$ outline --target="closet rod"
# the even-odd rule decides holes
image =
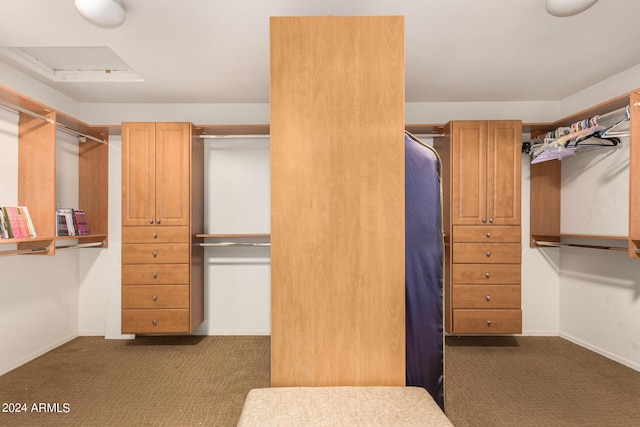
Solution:
[[[94,242],[81,244],[73,245],[60,246],[56,246],[56,250],[70,249],[79,248],[95,247],[102,246],[104,245],[104,241],[99,241],[101,242]]]
[[[196,137],[203,139],[238,139],[259,138],[266,138],[264,139],[270,138],[270,134],[258,134],[246,135],[239,134],[235,135],[197,135]],[[446,134],[416,134],[415,137],[444,137]]]
[[[80,132],[60,123],[56,123],[57,127],[61,130],[79,137],[82,138],[90,139],[96,142],[104,144],[106,141]],[[80,138],[80,142],[86,142],[86,140],[84,141]]]
[[[42,252],[46,252],[50,249],[50,245],[46,247],[38,248],[27,249],[23,249],[4,251],[0,251],[0,256],[16,255],[23,254],[33,254]]]
[[[628,251],[628,248],[624,247],[597,245],[576,244],[570,243],[552,242],[542,241],[538,241],[534,239],[533,241],[534,245],[538,246],[557,247],[573,247],[594,249],[598,249],[618,251]]]
[[[199,243],[195,246],[208,247],[228,247],[234,246],[257,247],[270,247],[270,243],[262,242],[217,242],[213,243]]]
[[[48,117],[44,116],[3,100],[0,100],[0,104],[12,110],[20,112],[42,120],[50,123],[54,123],[60,130],[65,131],[74,135],[77,136],[93,140],[93,141],[101,143],[105,143],[106,141],[100,139],[80,132],[75,130]]]
[[[270,138],[270,134],[259,134],[247,135],[243,135],[237,134],[239,135],[197,135],[196,137],[204,139],[235,139],[256,138]]]
[[[17,111],[31,116],[48,122],[52,123],[56,122],[52,119],[41,115],[16,105],[3,100],[0,100],[0,104],[15,111]]]

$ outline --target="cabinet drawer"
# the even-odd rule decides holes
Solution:
[[[181,308],[188,309],[190,300],[189,285],[128,285],[122,287],[122,309],[141,308]]]
[[[190,283],[189,278],[189,264],[129,264],[122,266],[122,285],[146,284],[163,285],[187,285]]]
[[[482,264],[454,264],[452,271],[452,284],[457,285],[463,284],[470,285],[486,284],[487,285],[498,284],[502,285],[507,284],[512,284],[517,285],[521,283],[521,264],[490,264],[484,263]]]
[[[189,227],[161,226],[150,226],[146,227],[122,227],[122,243],[190,243]]]
[[[453,308],[460,308],[477,309],[475,308],[488,309],[496,308],[500,309],[507,308],[519,309],[521,306],[521,289],[519,285],[459,285],[453,287]]]
[[[190,250],[189,244],[122,244],[122,264],[141,264],[185,263],[189,264]]]
[[[521,263],[521,245],[517,243],[456,243],[453,246],[453,263]]]
[[[453,334],[518,334],[522,332],[522,314],[521,310],[509,309],[494,309],[490,310],[476,309],[455,309],[453,312]]]
[[[129,334],[166,333],[190,333],[190,317],[188,309],[124,309],[122,312],[122,334]]]
[[[453,226],[453,242],[506,242],[519,243],[521,240],[521,230],[520,226]]]

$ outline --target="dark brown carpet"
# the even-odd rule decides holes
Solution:
[[[80,337],[0,377],[0,402],[26,402],[30,408],[34,402],[69,404],[69,413],[0,413],[0,426],[233,426],[237,422],[247,393],[252,388],[269,386],[269,337],[139,337],[135,340],[108,340],[98,337]]]
[[[0,426],[235,426],[249,389],[269,386],[269,337],[195,337],[139,337],[134,341],[105,340],[99,337],[80,337],[0,377],[0,403],[27,403],[27,413],[0,413]],[[447,414],[456,426],[640,426],[640,373],[559,338],[551,337],[447,337],[446,374]],[[49,411],[57,409],[62,412],[32,413],[33,403],[49,404]],[[69,412],[64,414],[66,402]]]
[[[555,337],[446,337],[446,406],[448,418],[458,427],[481,426],[640,426],[640,373],[561,338]]]

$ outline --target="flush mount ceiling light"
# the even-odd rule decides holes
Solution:
[[[94,25],[106,28],[113,28],[122,24],[125,19],[125,13],[122,0],[75,0],[75,6],[81,16]]]
[[[572,16],[584,11],[593,5],[598,1],[596,0],[546,0],[546,10],[552,15],[560,17]]]

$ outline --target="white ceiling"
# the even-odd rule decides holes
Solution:
[[[1,0],[0,5],[0,47],[70,47],[107,46],[143,78],[145,82],[53,82],[33,72],[27,73],[80,102],[103,103],[263,103],[269,100],[269,17],[308,15],[405,15],[406,101],[411,102],[431,102],[559,100],[640,63],[640,0],[601,0],[579,16],[560,18],[546,13],[544,0],[182,0],[123,0],[127,16],[125,24],[112,30],[93,26],[81,18],[75,9],[73,0]],[[20,65],[1,55],[0,60],[18,69]]]

